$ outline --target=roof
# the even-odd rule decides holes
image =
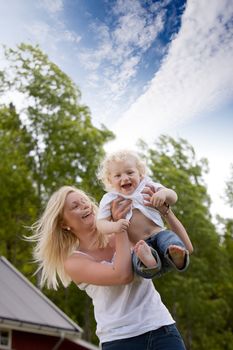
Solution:
[[[36,329],[42,331],[46,331],[50,333],[60,333],[62,332],[68,335],[79,336],[81,335],[82,329],[73,321],[51,301],[37,288],[29,281],[4,257],[0,256],[0,323],[30,329]]]

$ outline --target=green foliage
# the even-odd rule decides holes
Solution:
[[[75,185],[90,193],[94,197],[99,199],[103,191],[96,179],[96,172],[100,159],[104,154],[104,144],[113,138],[113,134],[103,126],[99,128],[94,127],[91,121],[90,112],[87,106],[81,104],[81,94],[78,88],[66,74],[59,69],[38,47],[22,44],[16,50],[10,49],[5,49],[9,69],[0,72],[1,90],[2,94],[12,91],[20,94],[24,101],[24,106],[17,115],[12,104],[10,108],[2,106],[0,113],[0,155],[3,161],[0,166],[1,196],[0,236],[1,240],[0,246],[1,254],[5,256],[28,277],[35,282],[32,271],[36,267],[31,264],[32,256],[32,246],[23,240],[23,236],[28,233],[24,226],[30,226],[36,219],[50,194],[62,185]],[[72,316],[84,328],[86,339],[96,339],[94,333],[95,325],[90,300],[76,287],[65,292],[70,296],[64,300],[62,289],[52,298]],[[79,305],[78,310],[74,308],[74,304]]]
[[[223,340],[223,349],[233,349],[233,326],[232,322],[233,316],[233,219],[224,219],[219,216],[219,221],[224,228],[222,231],[225,233],[222,236],[222,253],[225,257],[224,270],[226,277],[219,286],[219,290],[221,294],[224,298],[228,300],[228,308],[225,317],[226,322],[225,329],[225,336]],[[233,163],[231,166],[231,171],[229,179],[226,184],[226,202],[233,208]]]
[[[206,159],[197,160],[192,146],[185,140],[181,139],[177,141],[168,136],[162,135],[154,147],[148,148],[145,143],[141,143],[141,153],[147,159],[152,178],[177,192],[179,198],[173,209],[186,228],[194,246],[194,250],[188,270],[183,273],[172,272],[154,282],[168,308],[172,313],[185,340],[187,349],[197,350],[206,349],[221,349],[226,335],[229,331],[228,317],[233,316],[229,309],[230,297],[223,293],[222,288],[226,288],[229,283],[228,259],[223,248],[215,227],[211,221],[211,216],[209,211],[210,201],[202,175],[208,170],[208,164]]]
[[[20,92],[24,98],[24,108],[17,113],[12,105],[0,107],[0,180],[1,184],[0,219],[0,253],[5,256],[28,277],[35,282],[31,271],[36,269],[31,263],[31,245],[21,238],[27,233],[24,227],[34,222],[48,197],[55,189],[65,184],[77,185],[99,200],[102,192],[95,175],[100,159],[104,153],[103,145],[112,138],[113,134],[103,126],[99,129],[92,125],[90,112],[87,106],[81,104],[81,94],[78,88],[67,75],[63,72],[37,47],[22,44],[16,50],[6,49],[6,55],[10,68],[0,72],[0,93],[11,91]],[[156,287],[161,294],[163,300],[174,317],[183,336],[188,350],[221,349],[232,350],[233,338],[232,334],[233,302],[233,220],[222,220],[224,231],[221,237],[217,234],[216,228],[213,224],[209,208],[211,202],[202,176],[208,171],[208,163],[206,159],[196,160],[194,148],[184,139],[175,140],[168,136],[163,135],[153,147],[149,147],[141,141],[140,149],[143,156],[147,159],[152,178],[168,187],[173,188],[178,194],[179,198],[173,209],[186,228],[192,240],[194,250],[188,270],[183,273],[172,272],[155,281]],[[60,288],[58,292],[43,290],[52,300],[83,328],[85,338],[97,343],[93,313],[93,307],[89,298],[73,284],[67,289]],[[227,200],[232,204],[232,174],[227,185]]]
[[[22,44],[16,50],[6,49],[6,56],[11,64],[8,79],[12,87],[23,94],[28,102],[24,112],[26,119],[27,130],[29,131],[34,142],[32,153],[34,157],[33,170],[34,177],[40,201],[44,202],[53,191],[62,185],[67,184],[77,185],[99,198],[102,192],[95,176],[97,166],[104,153],[103,144],[113,138],[113,134],[105,128],[98,129],[91,124],[90,112],[87,106],[80,104],[81,94],[78,88],[67,75],[63,72],[53,63],[48,58],[38,47]]]
[[[233,219],[227,219],[225,223],[225,233],[223,238],[222,249],[222,254],[224,254],[225,260],[224,268],[226,277],[220,285],[219,288],[220,292],[228,301],[228,309],[225,315],[226,325],[226,329],[233,338],[233,326],[232,322],[233,316]],[[233,342],[230,343],[233,344]]]
[[[24,230],[23,226],[35,218],[36,208],[38,204],[32,180],[33,175],[30,169],[31,161],[29,155],[32,145],[31,139],[26,129],[22,124],[12,104],[9,108],[5,107],[0,109],[0,177],[1,188],[0,215],[0,253],[5,256],[15,265],[24,270],[25,258],[25,253],[29,251],[29,245],[22,240]]]
[[[232,208],[233,206],[233,164],[231,164],[230,175],[229,179],[226,184],[226,192],[225,190],[226,197],[226,201]]]

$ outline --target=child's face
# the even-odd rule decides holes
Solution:
[[[114,162],[111,163],[109,169],[109,180],[111,184],[115,191],[119,192],[125,195],[129,195],[133,193],[134,191],[138,186],[140,182],[142,177],[141,176],[138,169],[137,169],[135,160],[130,158],[131,159]]]

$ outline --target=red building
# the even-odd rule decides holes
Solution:
[[[98,347],[81,339],[82,329],[74,322],[39,290],[31,283],[16,269],[4,257],[0,257],[0,350],[94,350],[98,350]]]

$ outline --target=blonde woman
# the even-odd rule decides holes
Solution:
[[[110,238],[99,233],[96,227],[96,216],[97,208],[94,202],[85,193],[74,187],[68,186],[63,186],[51,196],[41,217],[33,226],[34,234],[32,238],[36,243],[34,254],[42,273],[41,282],[42,286],[46,283],[49,288],[57,289],[59,279],[65,287],[72,281],[92,298],[97,326],[96,334],[99,338],[103,350],[141,350],[152,349],[163,350],[172,349],[181,350],[185,349],[182,339],[169,312],[163,303],[151,280],[133,276],[131,262],[131,251],[127,233],[129,222],[124,217],[129,210],[130,202],[118,198],[113,202],[112,211],[114,219],[122,221],[117,230]],[[172,222],[176,222],[170,212]]]

